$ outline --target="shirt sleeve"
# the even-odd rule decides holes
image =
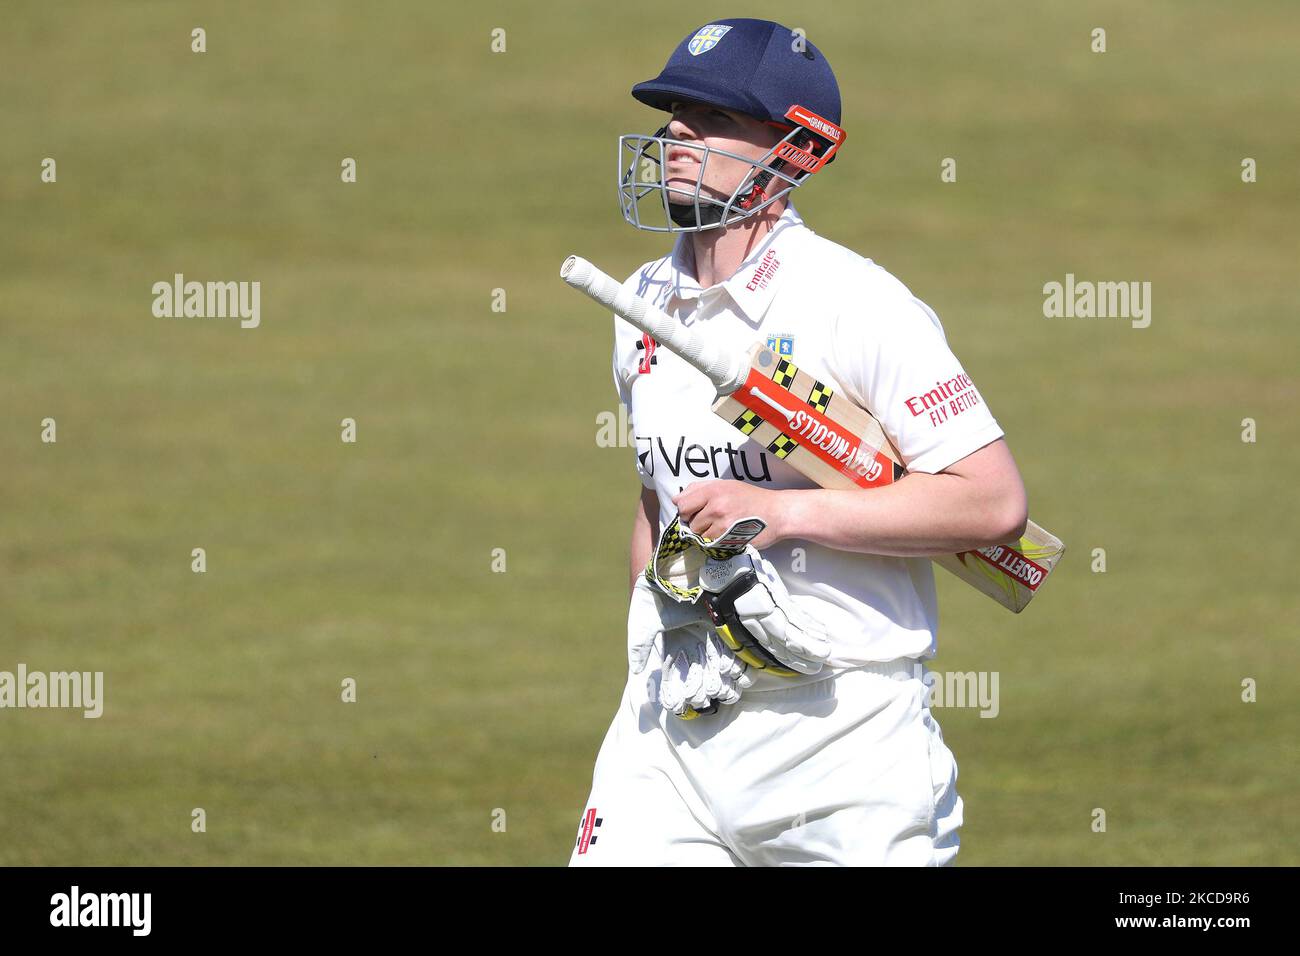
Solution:
[[[627,420],[631,434],[630,442],[633,451],[636,471],[643,487],[654,488],[653,478],[645,469],[641,455],[641,447],[635,436],[636,432],[629,370],[634,367],[635,358],[629,352],[635,348],[634,329],[619,317],[615,315],[613,319],[613,327],[612,376],[619,401],[626,408]]]
[[[847,396],[872,413],[880,422],[909,471],[935,474],[1004,435],[972,380],[948,346],[941,323],[933,311],[900,284],[866,300],[870,306],[844,308],[836,318],[835,346],[830,365]]]
[[[630,423],[631,419],[631,398],[628,384],[623,375],[622,346],[619,325],[619,319],[615,315],[613,323],[612,375],[618,399],[627,409]]]

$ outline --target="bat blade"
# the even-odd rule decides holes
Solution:
[[[906,473],[898,453],[874,416],[788,360],[758,343],[749,351],[749,375],[740,389],[718,398],[712,410],[775,456],[824,488],[877,487],[895,482]],[[1004,545],[932,558],[933,562],[1018,614],[1031,601],[1064,552],[1063,542],[1031,521],[1016,546]]]

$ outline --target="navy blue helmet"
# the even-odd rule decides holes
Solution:
[[[678,232],[724,227],[756,213],[788,193],[829,162],[844,140],[839,89],[832,69],[820,51],[801,33],[767,20],[736,18],[713,21],[693,32],[678,45],[657,77],[635,85],[631,94],[642,103],[668,112],[676,102],[704,104],[746,114],[780,129],[786,135],[761,159],[667,137],[667,124],[652,136],[620,136],[619,191],[624,218],[636,227],[653,231]],[[709,157],[720,154],[751,164],[751,170],[728,196],[703,185]],[[669,185],[666,167],[670,149],[679,156],[685,149],[699,155],[699,173],[691,188]],[[674,226],[655,226],[642,221],[643,200],[648,208],[661,209]]]

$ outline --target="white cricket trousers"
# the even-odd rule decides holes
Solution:
[[[957,767],[928,706],[928,692],[915,661],[901,660],[846,670],[820,681],[767,691],[746,691],[738,703],[685,722],[657,704],[658,655],[640,675],[632,675],[597,757],[591,791],[580,822],[570,866],[947,865],[958,853],[963,804],[956,790]]]

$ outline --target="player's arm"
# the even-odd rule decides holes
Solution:
[[[898,556],[932,556],[1018,541],[1027,524],[1027,501],[1023,482],[1005,440],[999,439],[934,474],[910,473],[895,484],[875,489],[824,490],[818,489],[772,492],[777,537],[804,538],[834,549]]]
[[[1005,441],[998,439],[935,474],[909,473],[892,485],[870,489],[766,490],[744,482],[725,480],[696,483],[673,500],[691,529],[709,538],[719,534],[740,517],[758,515],[768,522],[768,529],[754,543],[760,550],[784,538],[802,538],[834,549],[902,557],[943,555],[1018,540],[1028,520],[1024,485]]]
[[[630,568],[629,587],[630,591],[645,568],[654,549],[657,535],[658,518],[660,509],[657,494],[653,489],[643,487],[639,497],[633,523],[630,545]]]

